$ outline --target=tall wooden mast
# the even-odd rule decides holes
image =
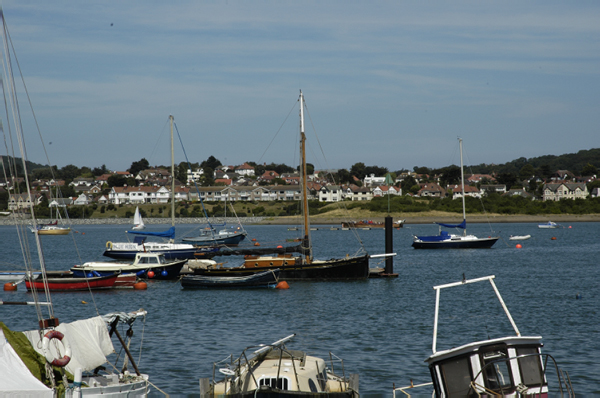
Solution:
[[[174,160],[174,147],[173,128],[174,118],[171,114],[169,117],[170,123],[170,133],[171,155],[171,223],[174,228],[175,225],[175,183]],[[171,244],[173,241],[171,238]]]
[[[300,166],[302,189],[302,200],[304,223],[304,232],[303,247],[306,251],[305,258],[307,263],[312,262],[312,248],[310,236],[310,225],[308,204],[307,183],[306,153],[305,146],[306,138],[304,130],[304,100],[302,92],[300,90],[300,156],[301,162]]]

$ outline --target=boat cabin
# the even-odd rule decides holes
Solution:
[[[508,396],[548,394],[548,385],[545,374],[542,355],[540,350],[542,346],[541,337],[509,337],[472,343],[445,351],[440,351],[429,357],[426,361],[429,365],[436,397],[456,397],[475,396],[483,394]]]
[[[146,265],[165,264],[167,263],[164,254],[156,253],[143,252],[141,253],[136,253],[133,265]]]

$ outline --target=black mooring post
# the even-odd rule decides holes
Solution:
[[[385,253],[389,254],[393,253],[393,220],[391,216],[385,216]],[[386,257],[385,273],[389,275],[393,274],[393,256]]]

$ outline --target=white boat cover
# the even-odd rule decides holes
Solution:
[[[105,322],[101,316],[77,321],[70,323],[62,323],[55,329],[63,333],[71,348],[72,352],[72,358],[65,368],[69,372],[74,374],[76,369],[80,368],[84,371],[90,371],[107,362],[106,356],[114,352],[114,348]],[[42,343],[40,340],[39,331],[30,331],[24,332],[36,351],[42,355]],[[55,350],[56,344],[49,344],[50,349],[55,358],[60,358],[63,354],[59,355]]]
[[[34,377],[12,347],[7,341],[3,332],[2,328],[0,328],[0,389],[2,397],[45,397],[52,398],[54,394],[53,390],[44,385],[41,381]]]

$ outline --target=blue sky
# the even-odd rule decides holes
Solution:
[[[51,163],[123,170],[142,157],[154,164],[169,164],[167,118],[172,113],[191,162],[200,162],[212,155],[230,166],[249,161],[294,165],[297,161],[298,109],[291,111],[302,89],[308,106],[307,129],[310,161],[320,168],[350,168],[355,162],[397,170],[416,166],[441,167],[457,163],[457,136],[464,138],[465,164],[502,163],[521,157],[564,154],[599,147],[600,107],[600,2],[511,1],[380,1],[371,3],[354,1],[303,2],[281,1],[180,1],[172,3],[151,1],[3,1],[3,9]],[[47,164],[36,132],[26,131],[29,160]],[[325,154],[325,160],[311,159],[312,152]],[[176,162],[185,160],[177,145]]]

